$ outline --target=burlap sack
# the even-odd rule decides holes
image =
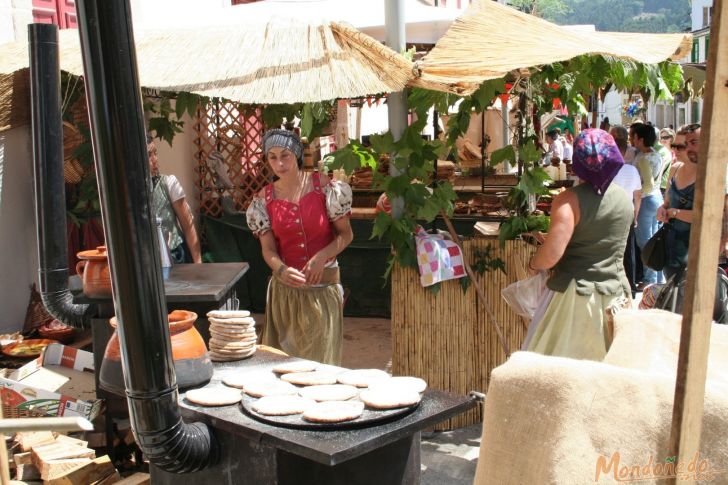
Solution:
[[[636,311],[618,312],[615,319],[615,339],[604,362],[581,361],[517,351],[507,363],[493,370],[485,404],[483,434],[475,484],[490,485],[616,483],[613,459],[618,452],[617,474],[624,465],[631,467],[667,463],[680,329],[680,316],[658,310]],[[710,483],[728,483],[728,330],[728,326],[713,324],[699,460],[706,460],[710,471],[717,471]],[[649,479],[637,483],[663,483],[662,479]],[[599,472],[597,466],[601,456],[605,458]]]

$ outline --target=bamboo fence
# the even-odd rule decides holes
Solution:
[[[492,369],[504,363],[507,357],[499,341],[494,327],[479,301],[472,285],[465,293],[457,280],[444,282],[436,295],[421,286],[417,270],[396,266],[392,274],[392,301],[398,303],[392,306],[392,370],[394,375],[410,375],[425,379],[431,388],[444,390],[458,394],[467,394],[472,390],[483,392],[487,390]],[[534,248],[523,241],[508,241],[504,249],[500,250],[497,239],[479,238],[462,242],[465,255],[472,265],[474,251],[491,246],[493,257],[499,257],[506,262],[506,275],[497,270],[475,276],[483,287],[489,305],[504,333],[505,339],[512,351],[519,349],[526,335],[526,328],[522,319],[507,306],[499,293],[505,286],[523,277],[523,268]],[[476,407],[436,426],[436,429],[455,429],[482,421],[482,408]]]

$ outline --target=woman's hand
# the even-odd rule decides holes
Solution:
[[[668,217],[667,208],[663,205],[659,207],[656,215],[657,221],[664,223],[668,222]]]
[[[326,262],[325,258],[321,257],[321,253],[316,253],[306,264],[303,269],[303,274],[305,278],[305,282],[310,285],[315,285],[320,283]]]
[[[278,275],[282,282],[287,285],[293,287],[300,287],[306,285],[306,276],[300,271],[296,269],[289,266],[286,266]]]
[[[541,271],[537,269],[532,268],[530,263],[529,261],[528,268],[528,275],[530,276],[534,276],[540,273]]]

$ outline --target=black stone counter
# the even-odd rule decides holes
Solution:
[[[205,407],[197,406],[184,399],[184,393],[180,394],[182,413],[186,421],[202,421],[213,427],[247,439],[261,445],[290,453],[327,466],[333,466],[360,456],[389,444],[399,441],[469,409],[477,404],[468,396],[459,396],[446,392],[428,389],[423,395],[420,405],[411,413],[394,421],[359,429],[319,431],[288,429],[263,423],[243,414],[240,404],[221,407]],[[250,359],[229,363],[216,363],[213,379],[205,388],[225,387],[221,380],[226,374],[243,370],[258,371],[270,370],[275,364],[290,358],[260,349]]]

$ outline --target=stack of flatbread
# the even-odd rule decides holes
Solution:
[[[210,356],[211,360],[220,362],[240,360],[251,356],[255,353],[257,337],[255,330],[255,321],[250,315],[250,311],[240,310],[215,310],[207,313],[210,324],[209,330],[211,337],[209,341]]]

